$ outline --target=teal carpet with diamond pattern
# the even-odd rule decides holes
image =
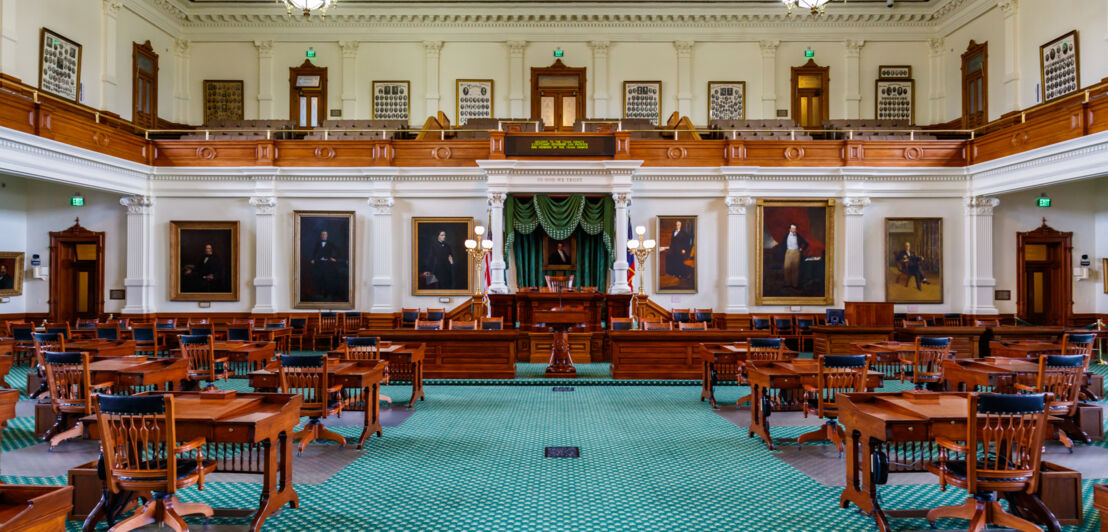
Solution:
[[[384,438],[371,438],[364,450],[334,448],[333,453],[353,453],[357,458],[321,485],[297,485],[302,507],[283,511],[267,520],[264,530],[501,531],[528,530],[575,531],[720,531],[753,530],[808,531],[874,530],[872,519],[838,507],[840,488],[824,487],[779,459],[761,443],[699,401],[699,384],[605,386],[606,364],[593,364],[582,367],[583,379],[572,392],[554,392],[551,385],[427,385],[427,400],[416,405],[415,413],[398,427],[386,428]],[[203,492],[190,488],[180,494],[183,500],[205,502],[215,507],[256,508],[259,492],[258,484],[208,481]],[[965,493],[953,488],[943,494],[936,484],[883,487],[885,508],[916,508],[963,502]],[[33,444],[31,417],[13,419],[3,434],[3,450],[8,451]],[[1086,516],[1084,526],[1063,528],[1068,531],[1095,531],[1100,523],[1092,506],[1091,485],[1098,479],[1084,479]],[[580,458],[544,458],[547,446],[579,446]],[[63,484],[65,477],[4,477],[8,483]],[[722,385],[716,397],[732,404],[746,389]],[[388,386],[384,391],[400,405],[407,400],[409,386]],[[895,530],[927,529],[923,520],[892,520]],[[25,383],[26,368],[15,368],[7,381],[18,388]],[[774,430],[777,438],[794,437],[806,429],[785,426]],[[532,378],[537,369],[521,363],[519,378]],[[244,519],[213,519],[215,524],[246,525]],[[245,389],[245,381],[229,381],[228,388]],[[959,521],[939,522],[939,528],[957,528]],[[357,436],[357,428],[337,428],[347,436]],[[71,522],[68,530],[79,530],[78,522]]]

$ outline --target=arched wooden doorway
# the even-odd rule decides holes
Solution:
[[[78,218],[73,226],[61,232],[50,232],[50,270],[49,277],[50,299],[50,320],[54,322],[72,322],[78,318],[98,318],[102,314],[104,305],[104,253],[105,233],[92,231],[81,226]]]
[[[1072,232],[1060,232],[1047,225],[1045,217],[1041,226],[1032,231],[1017,233],[1017,317],[1036,325],[1067,326],[1072,312],[1072,243]]]

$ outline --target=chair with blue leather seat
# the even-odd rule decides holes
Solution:
[[[835,399],[839,393],[865,392],[869,366],[869,354],[857,355],[821,355],[818,360],[817,385],[804,384],[802,402],[804,417],[814,414],[824,419],[826,423],[818,429],[801,435],[798,439],[798,447],[807,442],[829,440],[834,443],[841,457],[845,448],[846,435],[843,427],[837,423],[838,408]]]
[[[310,442],[319,439],[337,442],[340,446],[345,446],[345,437],[323,427],[321,419],[333,415],[341,415],[345,401],[342,392],[342,385],[333,385],[329,384],[328,365],[328,357],[321,355],[282,355],[279,360],[279,392],[289,394],[301,394],[303,398],[300,414],[310,419],[303,429],[292,434],[292,440],[299,440],[298,454],[302,453]]]

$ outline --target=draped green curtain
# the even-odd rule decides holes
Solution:
[[[542,237],[543,232],[555,240],[564,240],[576,234],[578,244],[575,277],[577,286],[595,286],[601,289],[606,288],[608,271],[614,259],[614,201],[609,197],[590,199],[581,194],[574,194],[562,199],[555,199],[543,194],[530,197],[509,196],[505,204],[506,239],[505,259],[511,254],[516,260],[516,277],[518,286],[540,286],[544,284]]]

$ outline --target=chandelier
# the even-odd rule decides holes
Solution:
[[[791,17],[793,8],[802,8],[809,9],[813,16],[822,16],[824,13],[824,6],[832,1],[830,0],[781,0],[788,10],[788,13]]]
[[[326,17],[327,10],[337,4],[338,0],[275,0],[279,3],[285,4],[290,17],[296,11],[301,11],[304,17],[309,18],[312,14],[312,12],[318,10],[322,18]]]

